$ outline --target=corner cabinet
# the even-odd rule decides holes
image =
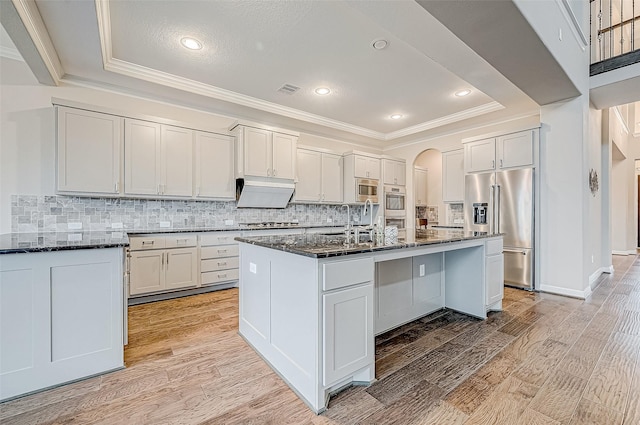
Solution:
[[[464,154],[462,149],[458,150],[452,151],[442,153],[442,190],[443,202],[447,203],[464,202]]]
[[[337,203],[342,203],[343,199],[343,182],[342,155],[299,148],[297,151],[297,164],[298,168],[295,195],[295,202],[307,201],[312,202]]]
[[[178,127],[168,126],[146,121],[125,119],[125,195],[159,195],[173,197],[191,197],[193,192],[193,131]]]
[[[263,129],[239,125],[234,128],[238,145],[238,174],[242,177],[246,176],[288,179],[293,180],[295,176],[295,164],[297,140],[297,135],[289,134]]]
[[[464,168],[466,173],[481,172],[532,166],[535,162],[535,142],[537,138],[537,130],[526,130],[521,132],[513,133],[493,138],[467,142],[464,143]]]
[[[104,196],[117,196],[123,193],[121,170],[123,146],[123,118],[117,116],[77,109],[60,106],[56,106],[57,122],[57,132],[56,145],[57,164],[56,183],[57,193],[74,195],[83,194],[94,194]]]

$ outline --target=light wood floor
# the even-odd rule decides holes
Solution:
[[[640,424],[640,261],[632,257],[614,257],[615,275],[605,275],[591,297],[586,301],[506,289],[503,313],[492,313],[486,322],[448,311],[441,311],[376,338],[376,383],[368,388],[354,386],[333,397],[325,414],[316,417],[237,335],[237,290],[229,290],[129,308],[130,343],[125,353],[127,369],[0,404],[0,424],[256,424],[409,424]]]

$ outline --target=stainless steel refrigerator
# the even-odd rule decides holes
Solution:
[[[465,224],[465,230],[495,233],[504,233],[504,277],[506,285],[533,290],[534,278],[534,188],[533,169],[519,169],[479,174],[472,174],[465,176],[465,202],[464,206]]]

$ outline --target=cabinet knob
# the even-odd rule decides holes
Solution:
[[[277,170],[275,169],[273,169],[273,176],[277,176]]]
[[[503,159],[500,159],[500,167],[504,166],[503,165]]]
[[[269,167],[267,170],[267,176],[271,176],[271,170]]]
[[[495,168],[495,160],[492,160],[492,164],[491,168]]]

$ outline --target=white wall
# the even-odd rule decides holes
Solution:
[[[602,123],[602,111],[589,107],[589,147],[590,169],[594,169],[598,174],[600,181],[603,175],[601,145]],[[598,249],[602,244],[603,232],[596,232],[590,231],[588,234],[590,241],[589,245],[591,249],[587,254],[589,256],[587,262],[588,274],[592,280],[591,276],[598,275],[602,264],[604,263],[604,259],[602,255],[602,250]],[[589,209],[591,213],[588,222],[589,229],[600,229],[602,225],[603,195],[603,191],[602,182],[600,182],[600,188],[597,193],[589,198]]]
[[[198,128],[225,133],[228,127],[235,121],[234,117],[221,116],[197,110],[107,91],[71,86],[54,87],[39,85],[25,62],[0,57],[0,155],[0,233],[11,232],[11,195],[49,195],[55,193],[55,116],[51,98],[59,98],[119,111],[123,114],[141,114],[180,122]],[[322,147],[340,152],[356,150],[382,153],[378,150],[335,140],[301,133],[300,144]]]

